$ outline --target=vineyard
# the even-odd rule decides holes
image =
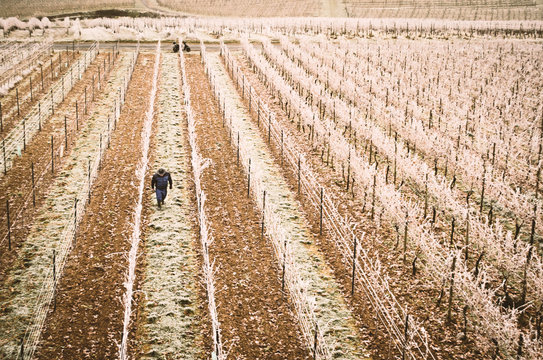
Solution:
[[[121,18],[0,20],[3,36],[0,42],[0,359],[503,359],[535,360],[543,358],[543,172],[543,24],[539,21],[463,21],[353,18]],[[164,204],[158,207],[150,178],[164,167],[174,180]],[[345,2],[346,12],[375,9],[374,1]],[[383,11],[411,8],[412,1],[389,1]],[[510,6],[508,1],[474,1],[483,9]],[[187,42],[192,52],[172,52],[173,41]],[[532,1],[521,1],[519,10],[538,5]],[[315,9],[308,5],[303,12],[309,17]],[[454,11],[468,5],[459,0]],[[208,8],[216,1],[201,1]]]

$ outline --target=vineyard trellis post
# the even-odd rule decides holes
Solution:
[[[323,187],[321,187],[320,192],[320,217],[319,222],[320,228],[319,235],[321,235],[322,237],[323,223],[323,194],[324,190]]]
[[[68,146],[67,135],[67,117],[65,114],[64,119],[64,128],[65,132],[64,130],[65,138],[65,148],[66,150]]]
[[[261,232],[261,236],[263,239],[264,235],[265,217],[265,212],[266,196],[266,192],[264,189],[263,196],[263,200],[262,217]]]
[[[297,189],[298,191],[298,195],[300,195],[301,176],[301,164],[300,157],[298,157],[298,185],[297,183],[298,187]]]
[[[0,103],[0,132],[3,132],[3,121],[2,108],[1,101]]]
[[[53,135],[51,135],[51,171],[53,175],[54,173],[54,142]]]
[[[355,283],[356,260],[357,258],[357,238],[358,237],[354,236],[353,256],[352,278],[351,281],[351,297],[354,297]]]
[[[38,129],[40,132],[42,128],[41,123],[41,102],[38,102]]]
[[[7,170],[6,157],[5,143],[5,139],[2,140],[3,157],[4,174],[5,175],[7,174]]]

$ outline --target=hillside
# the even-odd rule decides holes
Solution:
[[[74,1],[62,0],[54,1],[46,0],[38,3],[32,0],[3,0],[0,9],[0,17],[18,16],[26,18],[34,16],[46,16],[114,9],[145,11],[155,11],[163,14],[218,16],[264,17],[338,17],[391,18],[429,18],[463,20],[543,20],[543,0],[442,0],[438,1],[422,0],[287,0],[279,2],[270,2],[262,0],[108,0]]]

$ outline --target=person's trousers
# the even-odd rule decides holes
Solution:
[[[160,203],[165,200],[165,199],[167,195],[167,189],[160,189],[156,188],[156,194],[157,202]]]

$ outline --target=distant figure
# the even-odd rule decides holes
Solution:
[[[176,53],[180,50],[178,49],[180,49],[179,44],[178,45],[175,41],[173,47],[173,52]]]
[[[171,175],[162,168],[160,168],[153,176],[151,186],[154,190],[156,185],[156,197],[159,210],[163,204],[167,194],[168,183],[171,190],[172,188],[172,179]]]
[[[183,43],[183,51],[188,52],[192,51],[191,50],[191,49],[184,40],[182,43]]]

